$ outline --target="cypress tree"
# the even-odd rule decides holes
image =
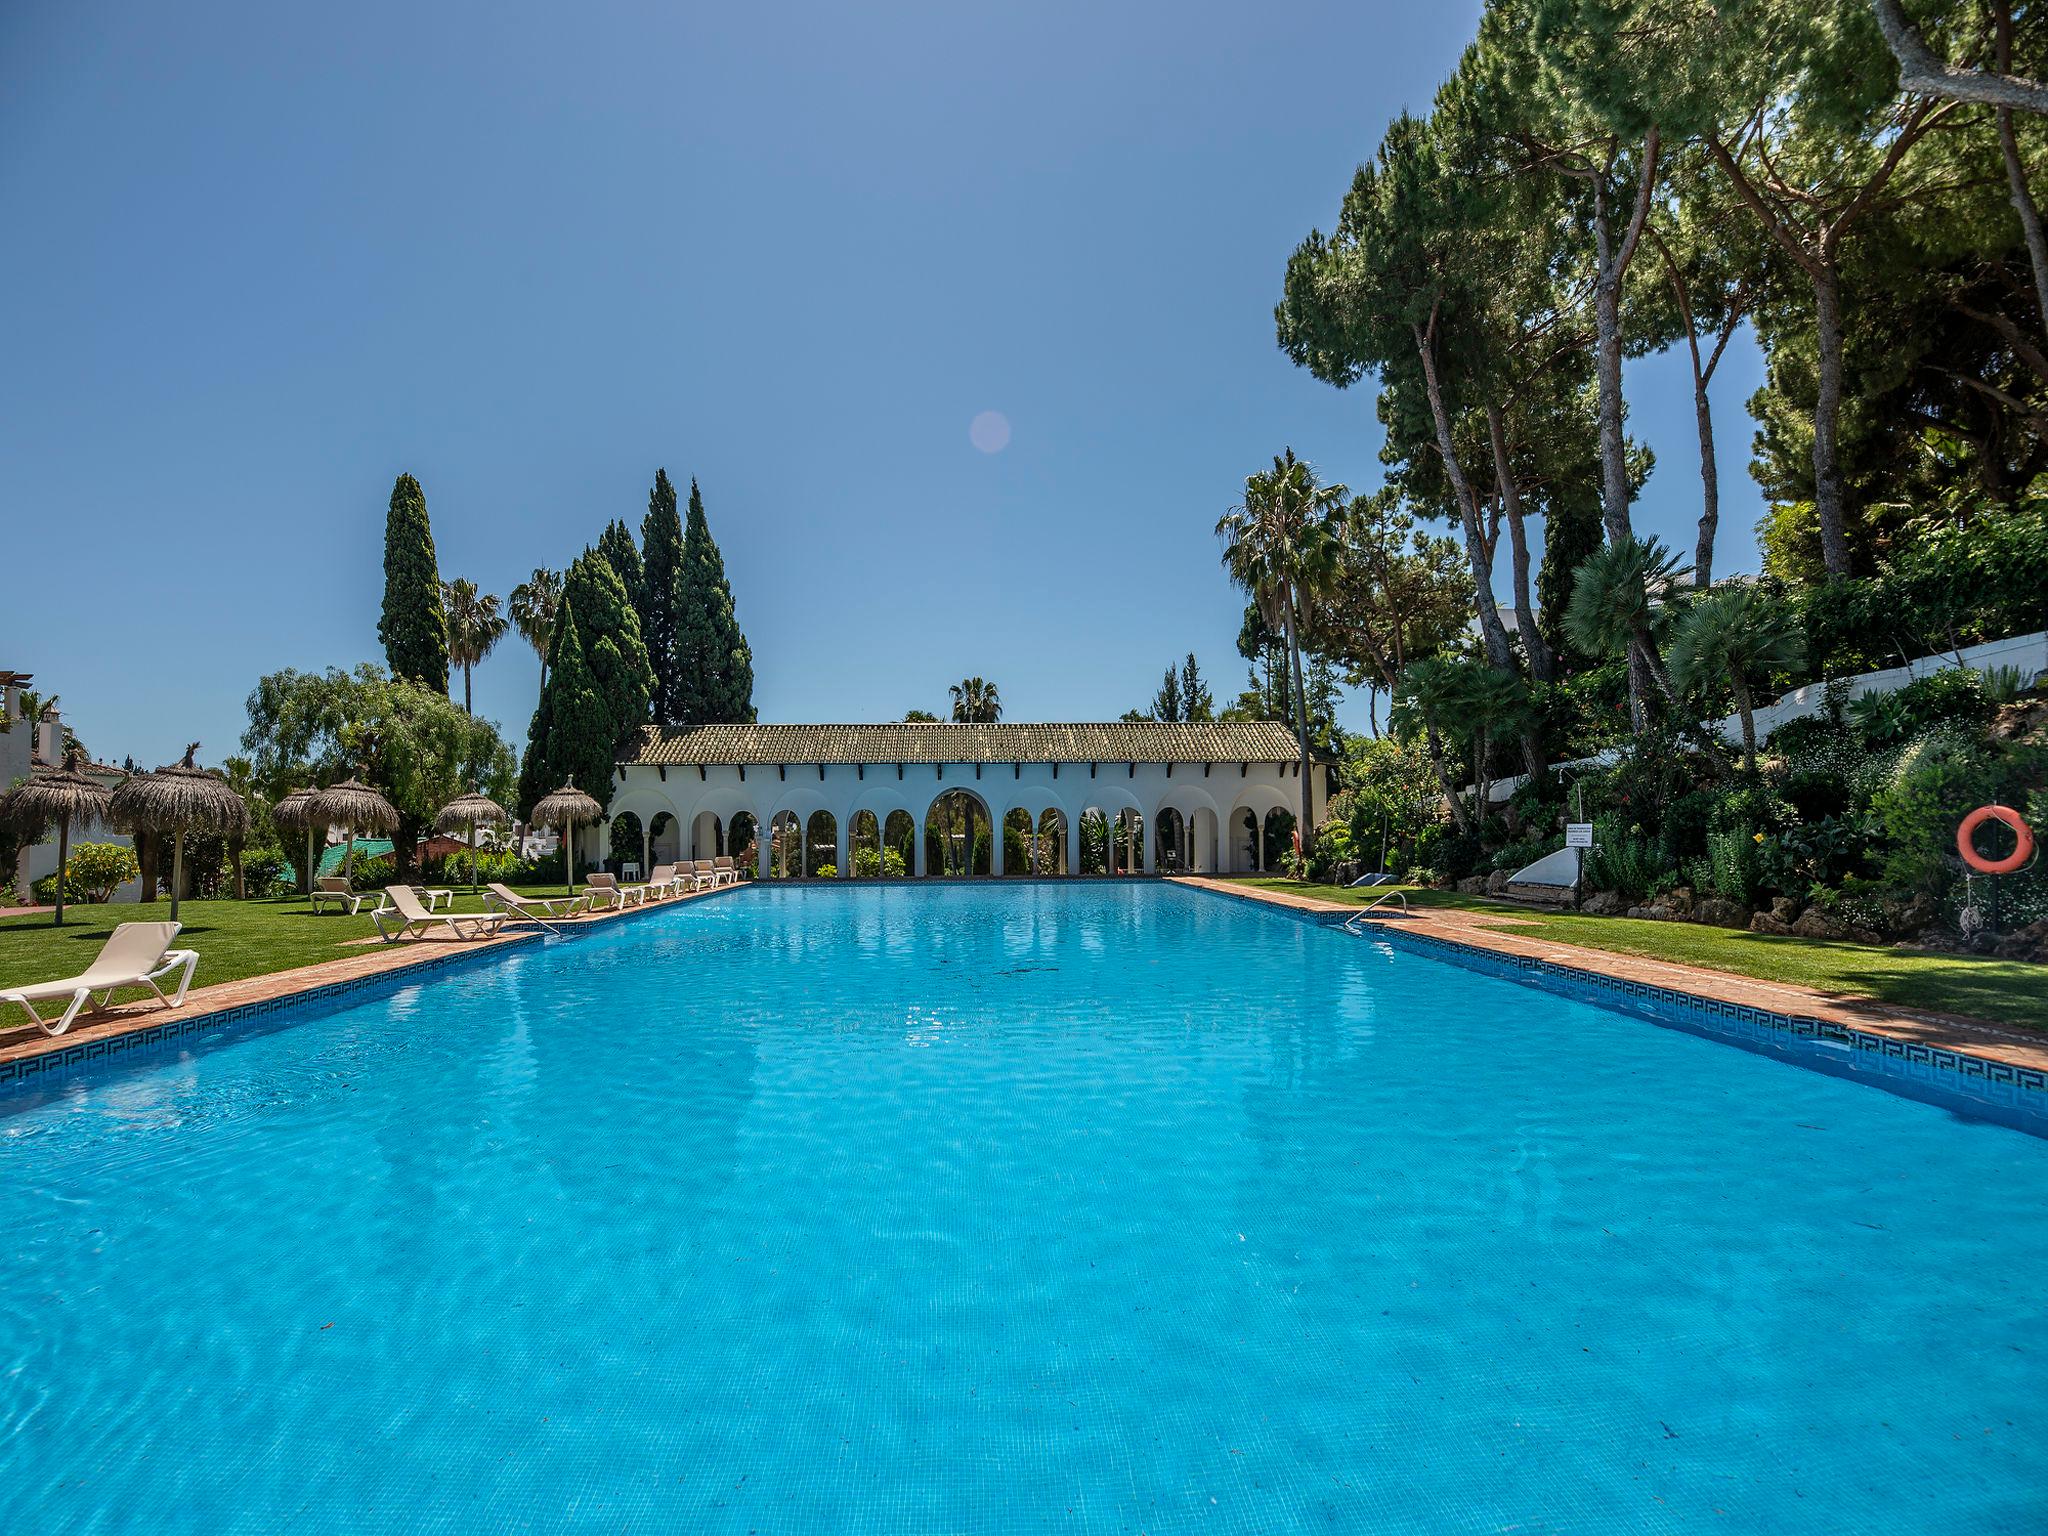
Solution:
[[[553,788],[570,779],[602,801],[608,797],[613,776],[615,739],[612,718],[605,706],[598,681],[579,634],[571,603],[566,598],[561,612],[558,647],[550,678],[551,711],[545,756],[549,774],[555,781]]]
[[[614,741],[647,721],[649,701],[654,682],[636,614],[623,581],[603,554],[591,549],[570,566],[564,585],[564,601],[575,601],[585,660],[604,708],[613,725]]]
[[[641,537],[643,566],[642,597],[638,605],[643,637],[655,681],[651,713],[656,722],[678,722],[685,718],[683,688],[678,652],[679,585],[684,557],[684,537],[674,488],[662,468],[651,490]]]
[[[399,475],[389,502],[385,546],[385,589],[378,631],[392,676],[411,680],[445,695],[448,690],[449,670],[447,625],[433,539],[423,493],[417,480],[409,473]]]
[[[560,778],[553,773],[548,754],[549,739],[553,718],[552,697],[555,665],[561,650],[563,633],[560,621],[562,608],[557,604],[544,663],[544,679],[537,704],[530,723],[526,749],[522,758],[517,794],[517,813],[522,819],[529,818],[537,801],[561,784]]]
[[[677,644],[684,707],[677,717],[679,724],[753,722],[751,651],[737,621],[720,553],[710,534],[698,486],[693,478],[684,537],[684,560],[678,595]]]
[[[614,519],[604,530],[596,544],[596,551],[605,558],[624,585],[628,598],[637,611],[644,613],[643,593],[644,577],[643,561],[629,529],[623,521]]]

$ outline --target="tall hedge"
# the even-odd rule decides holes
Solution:
[[[681,689],[678,723],[693,724],[753,721],[751,651],[737,621],[721,555],[709,531],[699,487],[693,478],[685,530],[682,576],[678,584],[677,643]]]
[[[391,673],[446,694],[449,680],[448,631],[435,549],[422,488],[410,472],[398,476],[390,499],[385,538],[385,587],[378,631]]]

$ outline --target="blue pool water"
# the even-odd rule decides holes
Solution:
[[[0,1531],[461,1532],[2038,1532],[2048,1527],[2047,1140],[1231,901],[1171,887],[1046,884],[956,888],[751,889],[650,915],[217,1044],[91,1068],[0,1115]]]

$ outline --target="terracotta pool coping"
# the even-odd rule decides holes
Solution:
[[[27,1074],[22,1063],[34,1062],[27,1070],[60,1065],[45,1058],[94,1059],[120,1048],[111,1042],[147,1043],[135,1037],[188,1033],[233,1012],[343,990],[413,970],[438,968],[481,954],[540,941],[543,931],[523,925],[518,931],[480,940],[434,937],[386,943],[376,939],[349,941],[338,947],[358,950],[332,960],[191,989],[181,1007],[167,1010],[153,999],[121,1002],[101,1012],[83,1012],[66,1033],[52,1038],[23,1021],[19,1010],[10,1006],[0,1024],[0,1082]],[[667,900],[557,920],[554,926],[565,931],[584,929],[711,897],[734,887],[689,892]]]
[[[1593,949],[1498,927],[1516,921],[1513,912],[1418,907],[1407,914],[1368,918],[1388,931],[1492,954],[1533,961],[1606,978],[1684,993],[1700,1000],[1820,1021],[1926,1048],[2004,1064],[2034,1072],[2048,1072],[2048,1039],[2034,1032],[1967,1017],[1898,1007],[1867,998],[1745,977],[1733,973]],[[1357,914],[1361,907],[1293,892],[1195,876],[1181,876],[1174,883],[1317,914]]]

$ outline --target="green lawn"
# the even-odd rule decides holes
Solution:
[[[1521,932],[1587,948],[1693,965],[1763,980],[1864,997],[1904,1007],[1926,1009],[2048,1030],[2048,968],[2016,962],[1748,933],[1693,924],[1585,916],[1571,912],[1545,912],[1439,890],[1409,890],[1404,893],[1415,906],[1453,907],[1497,913]],[[1271,877],[1245,877],[1232,882],[1274,888],[1360,906],[1380,892],[1302,883]]]
[[[304,896],[239,902],[191,900],[181,903],[178,946],[195,949],[202,955],[194,985],[208,985],[344,957],[362,952],[346,942],[377,936],[367,908],[355,918],[333,911],[311,914]],[[49,914],[0,919],[0,988],[79,974],[88,965],[113,926],[119,922],[165,920],[170,916],[168,901],[149,904],[68,906],[64,927],[55,927]],[[484,911],[483,902],[459,890],[452,911]],[[560,896],[561,885],[523,890]]]

